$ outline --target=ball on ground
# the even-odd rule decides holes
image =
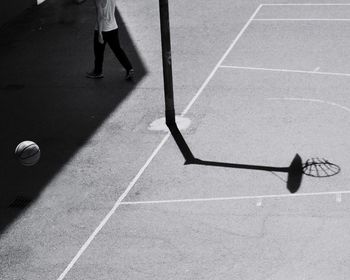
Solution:
[[[39,161],[40,157],[40,150],[39,146],[35,143],[31,141],[24,141],[20,143],[16,147],[15,151],[15,155],[18,160],[22,165],[27,166],[32,166],[36,164]]]

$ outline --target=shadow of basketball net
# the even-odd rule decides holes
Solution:
[[[303,176],[304,175],[315,177],[329,177],[338,174],[341,170],[339,166],[324,159],[315,158],[309,159],[303,164],[302,159],[298,154],[296,154],[288,167],[278,167],[242,164],[202,160],[195,157],[192,153],[176,124],[177,123],[166,123],[171,133],[185,160],[185,164],[202,165],[229,168],[243,169],[264,171],[273,172],[282,172],[288,174],[287,179],[286,186],[290,193],[296,193],[300,188]]]

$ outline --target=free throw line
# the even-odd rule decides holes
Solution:
[[[264,6],[349,6],[350,4],[350,3],[265,3],[261,5]]]
[[[350,190],[348,191],[342,191],[324,192],[306,193],[284,194],[269,195],[249,196],[242,196],[224,197],[202,198],[186,199],[166,200],[144,201],[138,201],[122,202],[121,205],[130,205],[151,204],[169,204],[180,203],[203,202],[220,201],[243,200],[261,199],[276,198],[293,198],[297,197],[316,196],[320,196],[335,195],[338,197],[343,194],[350,194]]]
[[[328,18],[257,18],[253,20],[256,21],[350,21],[350,19],[348,18],[333,18],[335,19],[330,18],[326,19]]]
[[[337,107],[350,113],[350,108],[347,107],[334,102],[327,101],[319,99],[305,98],[301,98],[289,97],[281,98],[277,97],[275,98],[266,98],[269,100],[274,100],[291,101],[297,101],[308,102],[319,103],[329,105],[336,107]]]
[[[311,74],[322,75],[339,76],[350,77],[350,74],[348,73],[327,72],[317,71],[294,70],[290,69],[284,69],[270,68],[250,67],[237,66],[221,65],[220,68],[237,69],[246,70],[265,71],[279,72],[294,73]]]
[[[98,226],[85,242],[71,261],[65,269],[57,279],[58,280],[63,280],[67,274],[72,268],[94,239],[115,212],[125,198],[141,176],[156,155],[169,138],[170,136],[170,132],[168,132],[149,158],[130,183],[126,189],[123,193],[118,199],[115,203],[113,207],[103,219]],[[212,78],[219,67],[228,54],[247,28],[251,22],[262,6],[260,4],[248,21],[244,26],[233,42],[224,54],[208,77],[204,82],[194,97],[187,106],[181,115],[183,117],[191,107]]]

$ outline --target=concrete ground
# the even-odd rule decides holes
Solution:
[[[348,62],[350,39],[346,35],[350,29],[350,5],[263,5],[258,1],[170,1],[170,12],[176,113],[192,122],[182,133],[191,152],[208,165],[186,164],[177,144],[168,132],[149,130],[150,123],[164,116],[163,90],[158,1],[117,1],[122,44],[136,67],[137,77],[132,83],[123,80],[124,73],[109,50],[106,54],[104,80],[96,81],[86,79],[83,73],[91,68],[93,60],[91,40],[95,12],[90,1],[79,5],[49,0],[41,6],[30,10],[1,30],[1,103],[1,157],[0,279],[291,279],[348,279],[350,275],[349,241],[349,188],[350,166],[347,161],[350,142],[348,131],[350,104],[347,91],[350,85],[350,66]],[[323,157],[342,167],[338,175],[326,178],[304,176],[298,193],[290,194],[286,188],[287,173],[210,166],[209,162],[266,167],[287,167],[297,152],[305,162],[308,158]],[[18,165],[12,154],[17,143],[26,139],[36,141],[41,148],[42,158],[38,165],[27,169]],[[16,198],[24,198],[30,203],[24,208],[10,206]],[[327,3],[327,1],[292,1],[298,3]],[[271,1],[271,3],[291,3],[287,1]]]

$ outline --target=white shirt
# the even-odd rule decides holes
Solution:
[[[99,28],[98,23],[100,19],[102,25],[100,31],[107,32],[118,28],[118,27],[115,16],[116,2],[116,0],[96,0],[97,10],[97,22],[95,26],[95,30],[99,30]]]

